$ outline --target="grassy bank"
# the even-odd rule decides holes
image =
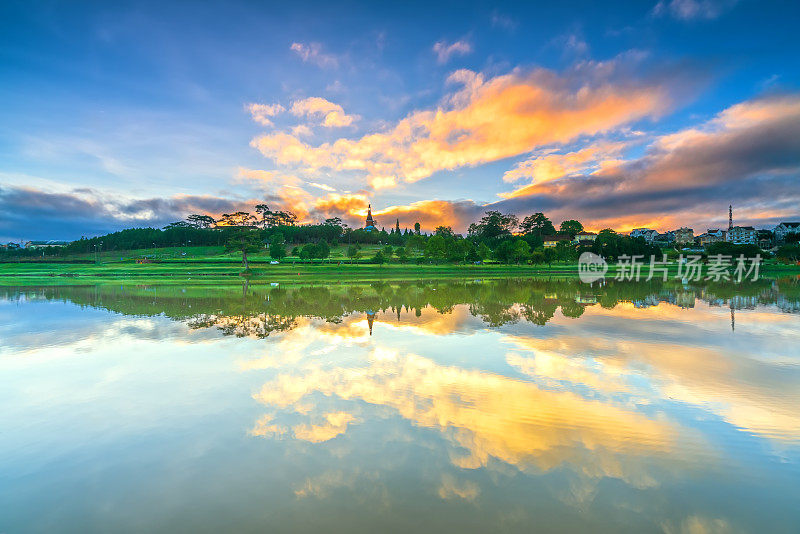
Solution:
[[[344,281],[399,280],[437,278],[493,278],[513,276],[577,276],[578,264],[524,265],[485,264],[479,265],[387,264],[383,265],[355,264],[333,261],[322,264],[294,264],[290,262],[273,265],[267,262],[251,264],[250,272],[243,274],[239,261],[205,261],[194,258],[187,260],[173,260],[160,263],[138,264],[128,261],[88,264],[34,262],[0,264],[0,285],[25,285],[29,284],[58,285],[108,282],[137,284],[156,283],[165,284],[190,282],[194,284],[239,283],[243,276],[258,283],[297,281]],[[800,267],[769,262],[762,264],[761,275],[769,277],[800,275]],[[613,264],[606,276],[613,276],[615,271]],[[671,277],[678,273],[674,265],[670,271]],[[642,274],[646,276],[647,266],[642,268]]]

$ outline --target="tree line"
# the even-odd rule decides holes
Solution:
[[[411,228],[401,229],[398,219],[392,229],[370,230],[349,227],[338,217],[330,218],[321,223],[297,224],[297,216],[289,211],[270,209],[265,203],[255,206],[255,214],[243,211],[224,214],[218,219],[202,214],[194,214],[160,228],[132,228],[97,237],[79,239],[62,248],[31,251],[14,251],[19,256],[59,256],[107,251],[142,250],[167,247],[218,246],[241,253],[245,269],[249,266],[248,254],[266,252],[277,261],[290,256],[302,260],[328,259],[332,247],[344,245],[348,261],[369,261],[379,264],[388,262],[465,263],[492,261],[509,264],[549,264],[575,261],[583,251],[591,251],[612,262],[622,255],[661,256],[661,249],[639,237],[632,238],[609,229],[601,230],[593,241],[574,242],[574,237],[585,229],[578,220],[565,220],[557,228],[544,213],[538,212],[520,219],[515,215],[489,210],[478,220],[469,225],[466,234],[457,234],[450,226],[440,226],[430,233],[422,232],[418,222]],[[544,239],[551,236],[560,236],[555,247],[544,247]],[[365,255],[362,250],[363,245],[381,245],[378,250]],[[724,248],[726,253],[737,245],[719,244],[716,248]],[[793,251],[787,250],[785,256],[795,258]],[[753,255],[757,248],[751,251],[749,246],[746,255]]]

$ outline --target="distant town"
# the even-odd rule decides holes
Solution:
[[[683,227],[661,233],[654,229],[644,227],[632,229],[628,234],[619,231],[619,235],[627,235],[632,238],[642,237],[647,243],[663,247],[679,246],[704,248],[713,243],[727,242],[739,245],[755,245],[764,250],[772,250],[787,242],[787,236],[800,235],[800,221],[781,222],[772,229],[757,229],[752,226],[739,226],[733,224],[732,205],[729,209],[729,223],[727,228],[710,228],[701,233],[690,227]],[[572,235],[565,233],[557,233],[543,236],[543,247],[548,248],[553,247],[562,242],[571,242],[576,244],[593,242],[599,234],[582,230]],[[28,249],[46,249],[66,247],[72,241],[60,240],[30,240],[0,244],[1,250]],[[229,221],[224,217],[218,221],[208,216],[206,227],[217,226],[238,226],[257,227],[254,223],[237,224],[241,221]],[[370,231],[378,231],[370,205],[363,230]],[[233,215],[245,215],[244,211]],[[182,225],[180,223],[174,223],[168,226]],[[292,220],[287,224],[293,224]]]
[[[224,214],[217,219],[208,215],[195,214],[161,228],[133,228],[101,236],[70,241],[46,240],[4,244],[0,249],[5,259],[43,260],[47,257],[99,262],[103,253],[136,251],[126,257],[141,263],[165,259],[166,249],[197,258],[197,247],[205,247],[202,255],[207,258],[234,253],[241,254],[243,266],[248,270],[249,255],[264,256],[276,263],[286,260],[294,262],[336,261],[348,263],[465,263],[546,264],[574,262],[586,250],[613,261],[621,256],[695,253],[718,256],[773,257],[783,263],[797,263],[800,259],[800,222],[788,221],[779,223],[772,230],[734,224],[733,207],[728,207],[728,228],[710,228],[697,235],[694,228],[684,227],[662,233],[652,228],[636,228],[625,234],[607,228],[597,232],[586,231],[578,220],[564,220],[557,228],[544,213],[535,213],[520,220],[516,215],[487,211],[481,219],[469,225],[466,235],[455,233],[450,226],[439,226],[431,233],[423,232],[419,223],[402,230],[398,218],[389,231],[380,227],[369,205],[362,227],[352,229],[336,216],[316,224],[297,224],[297,217],[291,212],[272,209],[261,203],[254,214],[243,212]],[[127,261],[122,253],[113,261]]]

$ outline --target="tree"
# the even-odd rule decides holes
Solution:
[[[414,227],[415,234],[419,235],[420,233],[420,224],[419,222],[415,222]]]
[[[510,239],[502,241],[495,249],[494,254],[495,258],[499,261],[503,263],[511,263],[514,258],[514,241]]]
[[[185,221],[178,221],[170,223],[162,228],[166,230],[177,228],[192,228],[193,226],[189,223]]]
[[[481,243],[478,247],[477,250],[477,254],[480,260],[484,260],[490,256],[491,254],[491,250],[485,243]]]
[[[381,265],[386,262],[386,260],[382,252],[383,251],[378,250],[374,257],[372,258],[372,262]]]
[[[401,231],[400,230],[399,222],[399,218],[396,219],[396,224],[395,231],[397,235],[400,235]]]
[[[324,222],[323,224],[329,226],[334,226],[343,229],[347,226],[346,225],[342,220],[340,217],[333,217],[331,218],[327,218]]]
[[[552,266],[552,262],[555,260],[556,256],[556,252],[554,248],[544,248],[543,251],[544,260],[548,265],[550,267]]]
[[[272,235],[270,242],[270,247],[269,249],[270,257],[276,260],[280,260],[287,256],[287,252],[284,245],[285,239],[281,232],[277,232]]]
[[[519,239],[514,243],[513,254],[513,258],[514,262],[518,264],[527,261],[530,255],[530,247],[526,241]]]
[[[355,245],[350,245],[348,248],[346,253],[348,258],[350,258],[352,264],[352,260],[357,259],[360,254],[358,247]]]
[[[194,214],[187,216],[186,221],[195,228],[199,228],[204,229],[209,228],[215,224],[215,221],[213,217],[207,215]]]
[[[317,245],[316,252],[316,257],[324,260],[330,256],[330,248],[328,244],[324,239]]]
[[[468,235],[482,239],[492,239],[511,234],[518,224],[518,219],[516,215],[510,214],[505,215],[498,211],[490,211],[486,212],[478,223],[473,223],[468,227]]]
[[[275,243],[270,245],[269,250],[270,257],[275,260],[281,260],[287,256],[287,251],[284,245],[280,243]]]
[[[525,217],[520,225],[520,229],[523,234],[533,234],[539,237],[546,235],[552,235],[556,233],[555,228],[551,221],[541,212],[537,212],[532,215]]]
[[[268,205],[264,204],[259,204],[255,206],[256,213],[260,216],[262,228],[267,226],[267,221],[268,217],[271,213]]]
[[[546,260],[544,252],[541,250],[536,250],[531,253],[530,257],[531,263],[536,264],[545,264]]]
[[[297,216],[293,213],[289,211],[271,211],[267,210],[262,213],[262,223],[265,228],[270,228],[278,226],[294,226],[297,220]]]
[[[433,235],[427,242],[425,246],[424,253],[426,257],[438,260],[445,258],[447,251],[445,238],[438,235]]]
[[[226,251],[231,252],[242,252],[242,259],[245,270],[249,269],[247,254],[256,252],[260,250],[261,246],[258,233],[254,231],[242,229],[237,231],[231,235],[226,243]]]
[[[450,226],[438,226],[435,230],[434,235],[442,237],[447,238],[455,236]]]
[[[401,263],[406,263],[408,259],[408,255],[407,251],[405,247],[398,247],[396,250],[396,254]]]
[[[314,243],[310,243],[305,245],[300,249],[299,253],[299,257],[304,260],[314,259],[317,255],[317,245],[313,244]]]
[[[775,254],[777,258],[781,261],[785,263],[795,262],[800,261],[800,245],[796,244],[787,244],[782,246],[777,250]]]
[[[579,233],[583,231],[583,225],[579,221],[575,220],[566,220],[561,223],[560,228],[560,233],[567,234],[572,238]]]
[[[223,214],[221,218],[216,222],[220,226],[251,226],[256,223],[257,219],[248,212],[238,211],[238,212],[227,214]]]

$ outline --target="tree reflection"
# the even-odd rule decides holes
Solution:
[[[192,329],[218,328],[225,336],[267,338],[271,333],[293,330],[301,317],[321,319],[331,323],[341,323],[346,316],[359,313],[365,314],[370,324],[391,313],[400,321],[401,311],[412,313],[415,318],[422,318],[424,309],[432,309],[441,314],[450,314],[458,306],[466,306],[472,316],[479,318],[489,327],[498,327],[523,321],[544,327],[559,312],[566,318],[580,318],[588,306],[614,307],[621,303],[633,303],[636,308],[645,308],[663,303],[689,308],[699,301],[732,309],[751,309],[759,305],[773,305],[787,313],[800,313],[800,283],[797,277],[744,284],[699,282],[692,284],[682,284],[677,281],[623,282],[610,280],[586,285],[573,278],[505,278],[494,280],[454,280],[380,281],[367,284],[314,284],[262,285],[251,282],[226,286],[70,286],[11,288],[0,289],[0,297],[59,300],[136,316],[164,315],[186,323]]]

